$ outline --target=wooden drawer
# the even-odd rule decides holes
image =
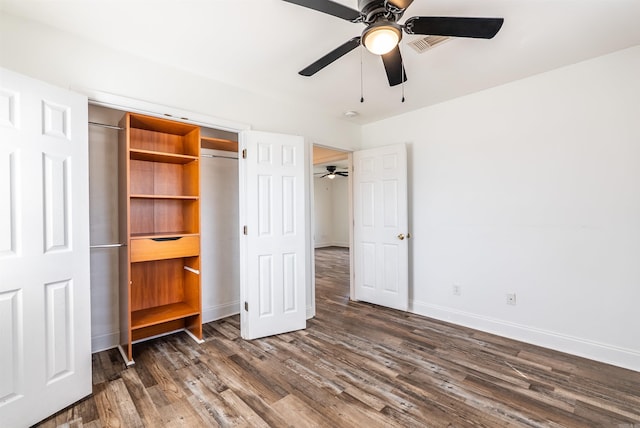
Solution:
[[[200,249],[198,236],[189,236],[176,239],[155,238],[135,239],[130,240],[130,248],[131,262],[137,262],[175,258],[195,256],[199,255]]]

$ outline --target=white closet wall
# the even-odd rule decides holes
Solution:
[[[119,243],[118,222],[118,130],[95,126],[89,126],[89,159],[90,241],[92,246],[98,246]],[[91,285],[91,331],[93,352],[113,347],[119,343],[119,275],[118,246],[109,248],[91,248],[90,253]],[[89,122],[116,125],[125,112],[89,105]]]
[[[239,313],[240,309],[239,294],[239,215],[238,160],[227,157],[237,157],[236,153],[206,149],[202,149],[201,168],[201,256],[203,323]],[[224,156],[211,158],[205,155]]]

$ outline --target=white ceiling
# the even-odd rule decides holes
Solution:
[[[503,17],[505,21],[501,31],[492,40],[454,39],[420,55],[407,46],[401,46],[408,78],[405,85],[406,103],[401,102],[401,86],[390,88],[380,59],[367,52],[362,53],[365,103],[360,103],[360,50],[355,50],[310,78],[299,76],[298,71],[347,40],[362,33],[363,26],[279,0],[72,0],[64,1],[0,0],[0,6],[5,13],[41,22],[104,45],[193,73],[270,96],[311,103],[334,118],[349,110],[359,111],[359,116],[347,120],[359,123],[366,123],[454,98],[635,45],[640,44],[640,0],[415,0],[402,20],[412,16],[472,16]],[[338,0],[343,4],[357,9],[357,0]],[[405,36],[403,44],[414,39],[419,36]]]

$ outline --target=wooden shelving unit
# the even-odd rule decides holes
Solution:
[[[120,160],[124,170],[120,177],[121,210],[120,214],[121,236],[128,244],[121,254],[121,350],[128,363],[133,364],[133,342],[178,330],[187,330],[197,341],[202,339],[200,264],[200,184],[199,180],[200,130],[197,126],[127,112],[121,123],[120,146]]]

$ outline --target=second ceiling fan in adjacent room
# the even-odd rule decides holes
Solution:
[[[321,178],[324,178],[333,179],[337,176],[348,177],[348,171],[339,171],[337,170],[337,166],[333,165],[330,165],[326,166],[326,172],[318,173],[314,174],[317,175],[321,175],[320,179]]]

